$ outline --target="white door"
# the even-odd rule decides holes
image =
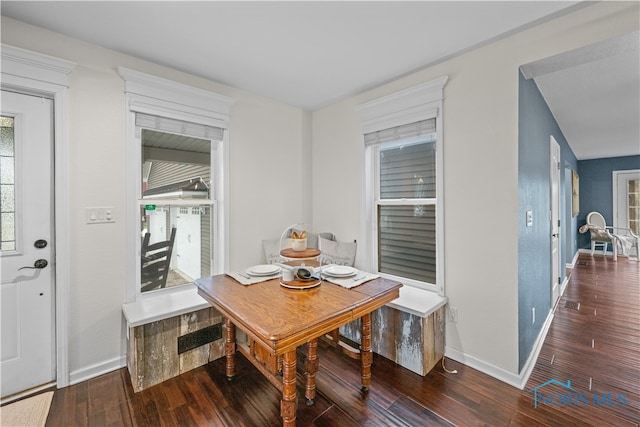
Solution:
[[[2,133],[0,154],[1,168],[1,274],[0,290],[1,306],[1,393],[3,397],[52,382],[56,379],[55,366],[54,266],[53,215],[52,151],[53,147],[53,101],[35,96],[14,93],[3,90],[1,99],[2,121]]]
[[[177,229],[176,238],[176,249],[177,263],[176,268],[183,272],[192,279],[197,279],[201,277],[201,261],[200,257],[201,249],[201,224],[199,211],[200,207],[180,207],[176,225]]]
[[[640,170],[627,170],[623,171],[613,171],[614,199],[614,227],[627,228],[631,230],[635,235],[640,235]],[[631,253],[632,256],[637,256],[637,253]]]
[[[560,146],[552,135],[550,138],[550,168],[551,222],[551,290],[552,299],[551,305],[554,306],[560,294],[560,282],[561,278],[560,271],[561,260],[560,245],[560,184]]]

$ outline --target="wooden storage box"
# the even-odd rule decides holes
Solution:
[[[222,323],[223,319],[219,312],[211,307],[200,310],[148,323],[130,328],[128,342],[127,363],[134,391],[140,391],[224,356],[224,338],[225,332]],[[183,352],[178,352],[178,339],[214,325],[221,325],[220,338],[211,342]]]
[[[423,376],[429,372],[444,355],[445,306],[442,305],[423,317],[417,314],[406,312],[400,309],[389,306],[385,306],[372,313],[372,351],[406,368]],[[348,339],[360,343],[360,321],[355,321],[341,328],[340,333]]]

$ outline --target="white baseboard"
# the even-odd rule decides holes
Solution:
[[[538,336],[531,352],[525,364],[519,374],[514,373],[481,360],[451,347],[445,345],[445,356],[457,361],[497,379],[522,390],[525,386],[532,372],[550,326],[553,318],[553,313],[551,309]]]
[[[579,255],[581,252],[581,250],[578,250],[574,255],[574,256],[571,262],[566,264],[566,267],[571,269],[575,268],[575,266],[579,257]]]
[[[565,291],[568,284],[569,278],[570,277],[565,277],[565,278],[562,283],[560,288],[560,292],[559,296],[562,297]],[[558,301],[560,299],[559,297]]]
[[[541,350],[545,339],[552,322],[554,315],[554,310],[550,310],[541,329],[530,354],[525,364],[519,373],[520,381],[518,388],[523,390],[532,372]],[[560,292],[561,296],[566,286],[567,281],[565,280],[562,285]]]
[[[73,385],[96,377],[108,373],[126,366],[126,356],[120,356],[76,370],[70,372],[70,380],[69,385]]]

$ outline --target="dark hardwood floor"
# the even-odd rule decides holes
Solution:
[[[457,370],[458,374],[449,374],[439,365],[424,378],[380,357],[374,357],[371,391],[365,395],[361,393],[358,363],[345,357],[326,345],[319,345],[320,369],[317,376],[317,397],[314,406],[306,406],[299,362],[297,426],[637,426],[640,421],[640,263],[621,257],[617,263],[608,258],[581,254],[564,295],[559,301],[552,324],[533,372],[523,391],[446,358],[447,368]],[[46,426],[276,426],[280,424],[279,407],[280,393],[242,356],[237,357],[240,376],[233,382],[226,381],[222,359],[135,394],[125,368],[55,392]],[[533,389],[551,380],[565,384],[570,381],[571,391],[555,383],[540,388],[536,408]]]

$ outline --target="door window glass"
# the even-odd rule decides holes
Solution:
[[[628,217],[629,227],[635,235],[640,235],[640,180],[628,180],[628,189],[627,193],[628,201]]]
[[[15,209],[15,151],[14,128],[14,118],[2,116],[0,119],[0,130],[1,134],[0,145],[0,207],[1,251],[12,251],[16,250]]]

